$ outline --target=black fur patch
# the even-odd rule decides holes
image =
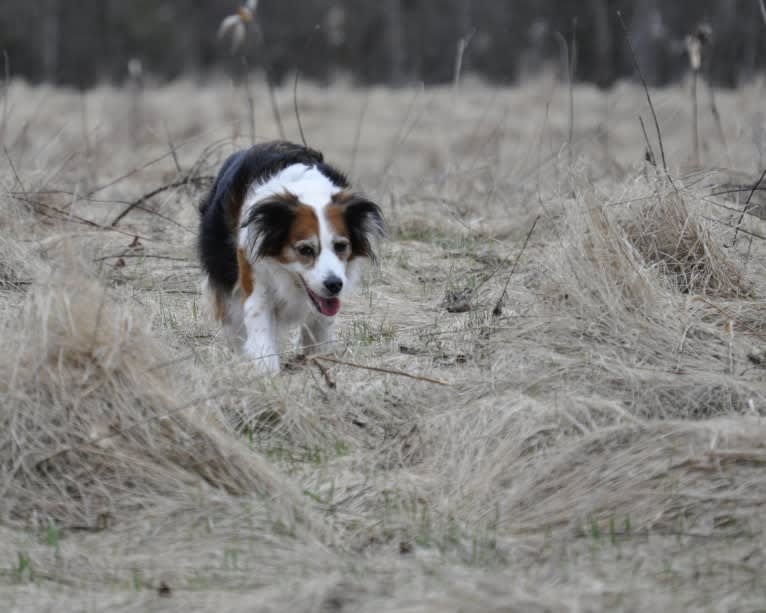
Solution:
[[[261,201],[251,208],[241,227],[251,226],[249,249],[256,258],[269,257],[278,257],[287,241],[299,204],[298,199],[291,195],[279,195]]]
[[[356,195],[345,205],[344,212],[345,223],[348,229],[352,255],[362,257],[367,257],[374,263],[377,259],[371,239],[385,237],[387,230],[381,211],[378,205],[362,197]]]
[[[229,292],[234,288],[238,278],[238,267],[236,253],[239,216],[247,191],[253,182],[265,182],[289,166],[299,164],[315,167],[338,187],[345,188],[349,185],[344,174],[326,163],[321,152],[285,141],[274,141],[257,145],[233,154],[224,162],[210,191],[200,204],[199,208],[201,217],[198,244],[199,257],[212,285]],[[262,225],[270,214],[272,221],[285,212],[264,211],[262,219],[256,220]],[[270,242],[269,249],[274,247]]]

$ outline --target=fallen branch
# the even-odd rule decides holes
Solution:
[[[752,188],[749,194],[736,226],[732,244],[732,246],[736,245],[737,238],[740,231],[740,227],[743,222],[745,215],[750,211],[752,198],[755,193],[760,187],[766,177],[766,170],[765,168],[758,180]]]
[[[617,15],[625,36],[634,66],[640,79],[643,88],[651,111],[657,134],[663,169],[666,175],[669,176],[661,131],[658,119],[646,81],[639,65],[635,51],[631,42],[628,30],[623,19],[621,11],[617,10]]]
[[[394,375],[409,378],[415,380],[443,386],[451,387],[450,383],[438,379],[412,374],[401,370],[379,367],[362,365],[357,363],[341,360],[327,356],[313,356],[311,360],[318,361],[324,361],[340,365],[348,366],[354,368]]]
[[[336,388],[336,382],[329,371],[329,369],[325,366],[318,360],[312,357],[311,362],[317,366],[325,380],[329,388],[334,389]]]
[[[109,226],[104,226],[90,220],[62,210],[48,204],[15,194],[11,194],[11,198],[29,205],[35,213],[54,220],[69,223],[75,223],[91,227],[97,229],[111,231],[133,238],[137,236],[142,240],[149,241],[154,241],[155,239]]]
[[[215,177],[209,176],[188,176],[182,179],[160,187],[148,192],[132,202],[115,217],[110,226],[114,228],[122,219],[135,209],[143,204],[155,196],[166,191],[191,184],[198,185],[202,183],[213,181]]]
[[[491,314],[496,317],[502,315],[502,305],[506,295],[508,286],[522,256],[525,251],[531,236],[540,218],[539,214],[535,219],[526,236],[521,249],[510,271],[502,292],[495,305]]]
[[[757,338],[763,341],[766,341],[766,336],[758,330],[749,325],[729,312],[725,309],[714,304],[708,300],[700,296],[695,296],[694,300],[699,301],[707,305],[717,311],[727,319],[735,324],[739,327],[744,329]]]

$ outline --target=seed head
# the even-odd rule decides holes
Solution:
[[[224,18],[219,27],[218,34],[219,39],[227,36],[231,36],[232,52],[235,52],[243,43],[246,36],[246,28],[249,23],[254,20],[258,0],[247,0],[246,3],[238,8],[237,12]]]

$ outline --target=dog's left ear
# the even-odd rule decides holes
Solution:
[[[348,230],[352,256],[359,257],[367,257],[373,262],[377,262],[377,256],[374,249],[374,244],[376,240],[387,236],[387,228],[380,207],[373,202],[357,194],[351,194],[344,197],[339,203],[343,208],[343,217]]]

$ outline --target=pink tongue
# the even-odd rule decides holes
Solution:
[[[337,298],[333,298],[327,299],[317,296],[316,296],[318,304],[319,304],[321,313],[326,316],[335,316],[339,311],[341,307],[341,301]]]

